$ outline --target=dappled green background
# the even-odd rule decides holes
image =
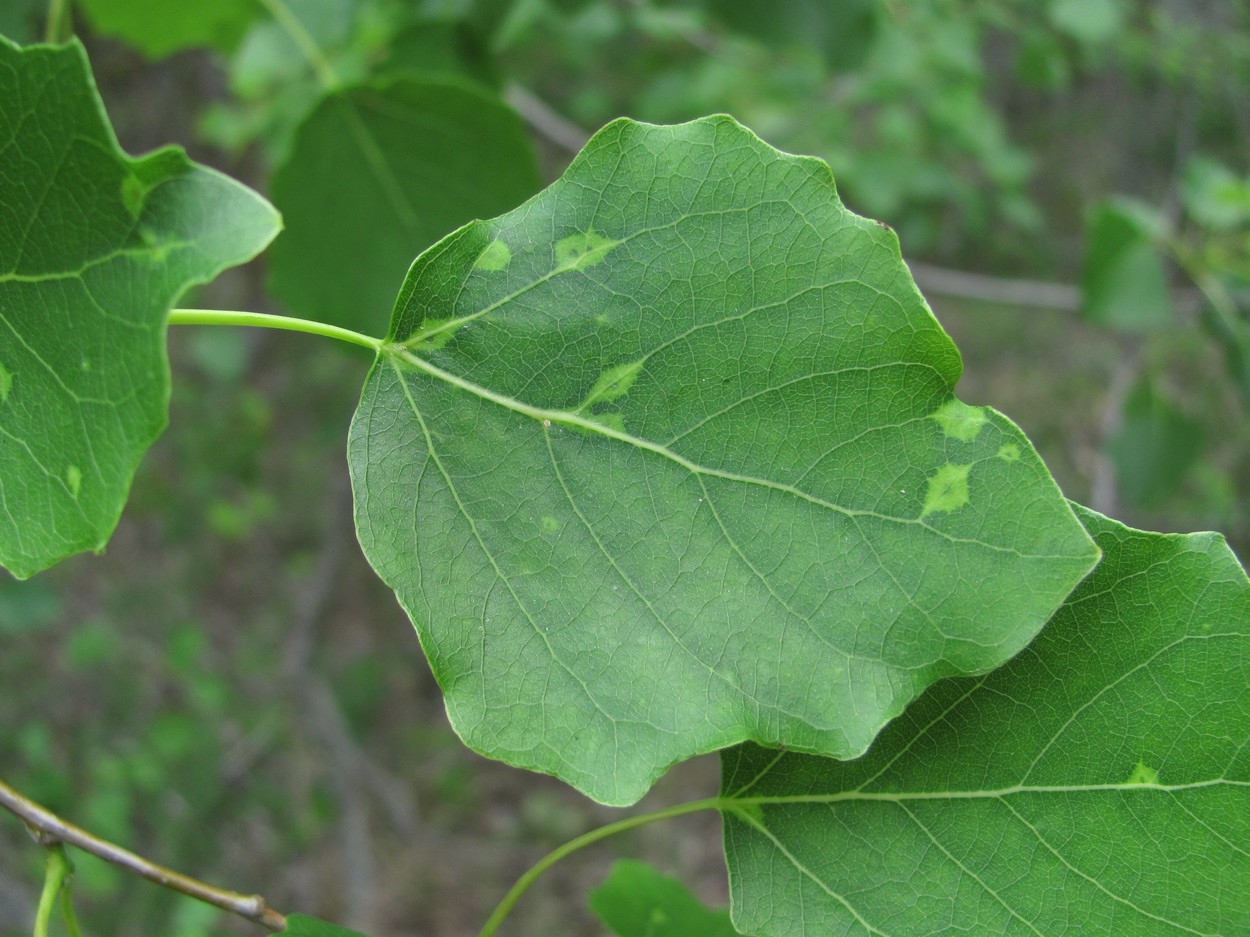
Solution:
[[[1226,2],[905,2],[769,2],[767,17],[734,0],[485,0],[441,3],[307,0],[288,4],[344,85],[464,82],[479,99],[502,94],[526,124],[534,155],[504,157],[520,177],[554,179],[588,130],[620,114],[662,122],[728,110],[776,146],[828,159],[847,205],[893,225],[933,307],[966,356],[960,397],[1001,409],[1026,428],[1069,496],[1135,524],[1163,530],[1223,529],[1244,558],[1250,546],[1250,343],[1247,339],[1247,233],[1250,229],[1250,23],[1242,5]],[[354,547],[343,457],[346,426],[368,363],[364,352],[299,336],[186,329],[172,335],[174,394],[170,431],[144,462],[122,525],[103,558],[82,557],[24,584],[0,582],[0,748],[6,780],[93,830],[195,874],[369,931],[436,935],[471,933],[512,877],[546,848],[611,815],[553,783],[476,759],[453,737],[409,624]],[[151,11],[178,12],[179,0],[90,0],[75,13],[123,147],[133,154],[169,142],[278,198],[268,180],[300,168],[300,127],[324,95],[323,83],[289,33],[257,4],[213,4],[223,19],[181,32]],[[724,891],[713,817],[644,831],[558,873],[519,908],[515,934],[599,933],[581,898],[617,854],[644,855],[714,899]],[[84,861],[78,883],[88,930],[119,935],[251,933],[250,928]],[[318,314],[281,289],[282,277],[322,274],[344,281],[362,269],[346,254],[340,271],[278,271],[261,263],[229,274],[186,304]],[[13,820],[0,821],[0,935],[28,931],[42,857]],[[717,766],[705,761],[680,769],[653,795],[653,804],[711,793]],[[0,31],[24,42],[41,30],[41,3],[0,7]],[[508,209],[515,187],[494,208],[473,206],[462,217]],[[168,35],[196,45],[169,56]]]

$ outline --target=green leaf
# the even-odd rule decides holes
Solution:
[[[737,928],[752,934],[895,934],[1146,935],[1250,933],[1250,582],[1221,537],[1212,534],[1168,535],[1139,532],[1081,508],[1079,513],[1105,555],[1025,653],[985,678],[944,681],[886,729],[865,758],[845,763],[743,746],[723,755],[723,794],[741,805],[725,812],[725,842]]]
[[[24,578],[78,551],[102,549],[116,523],[140,457],[165,426],[169,386],[164,329],[167,310],[184,290],[254,256],[274,236],[279,222],[271,207],[251,191],[214,171],[192,164],[179,149],[166,149],[135,160],[122,153],[106,120],[81,46],[19,48],[0,38],[0,242],[0,564]]]
[[[360,932],[329,923],[310,916],[299,914],[286,915],[286,925],[280,933],[286,934],[290,937],[367,937]]]
[[[1161,255],[1154,242],[1160,222],[1145,207],[1124,199],[1112,199],[1094,206],[1087,224],[1087,251],[1081,279],[1083,314],[1088,320],[1127,332],[1142,332],[1168,325],[1172,320],[1171,302]]]
[[[160,58],[185,48],[209,46],[228,51],[236,46],[261,8],[258,0],[213,0],[209,3],[195,3],[184,0],[76,0],[97,32],[126,42],[150,58]]]
[[[1142,507],[1156,507],[1175,493],[1189,471],[1197,462],[1202,451],[1203,425],[1181,411],[1155,389],[1147,378],[1139,383],[1125,401],[1122,424],[1107,443],[1107,450],[1113,461],[1120,489],[1128,503]]]
[[[609,878],[589,895],[589,907],[609,929],[620,937],[737,937],[737,932],[731,924],[728,911],[710,909],[688,891],[681,882],[661,873],[646,863],[628,860],[614,862]]]
[[[670,128],[617,120],[594,137],[559,182],[509,215],[464,227],[416,260],[398,301],[389,341],[367,380],[348,443],[358,532],[367,556],[415,621],[456,729],[472,748],[515,765],[555,774],[604,803],[632,803],[671,763],[747,739],[849,757],[862,753],[885,722],[942,675],[989,671],[1020,651],[1094,563],[1097,552],[1020,430],[988,408],[975,435],[971,413],[950,409],[960,358],[909,279],[894,233],[843,208],[825,163],[778,153],[728,117],[713,117]]]
[[[289,308],[301,315],[366,331],[381,332],[412,258],[444,233],[476,217],[491,215],[511,208],[533,193],[539,186],[532,150],[519,117],[498,98],[469,85],[404,77],[385,79],[328,96],[301,125],[289,157],[274,176],[273,199],[286,219],[286,231],[271,250],[271,288]]]

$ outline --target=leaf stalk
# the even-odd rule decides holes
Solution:
[[[649,813],[627,818],[592,830],[565,843],[550,852],[522,874],[498,904],[479,933],[479,937],[492,937],[522,896],[535,881],[552,866],[567,856],[585,847],[617,834],[657,822],[701,811],[726,809],[730,804],[723,797],[712,797],[701,800],[679,804]]]
[[[243,311],[191,309],[172,309],[167,320],[172,325],[205,325],[257,327],[302,332],[331,338],[368,348],[375,352],[381,351],[385,341],[361,333],[326,323],[278,315]]]

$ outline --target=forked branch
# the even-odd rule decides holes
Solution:
[[[0,780],[0,805],[23,821],[36,841],[45,846],[63,844],[72,846],[150,881],[260,924],[274,931],[284,930],[286,922],[284,915],[269,907],[260,895],[245,895],[216,887],[159,865],[107,841],[101,839],[59,817]]]

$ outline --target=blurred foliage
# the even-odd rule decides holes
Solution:
[[[970,362],[961,396],[999,406],[1028,430],[1071,496],[1085,501],[1108,472],[1120,517],[1157,529],[1222,528],[1245,558],[1250,538],[1250,7],[1233,0],[774,0],[240,0],[202,5],[172,0],[80,0],[75,22],[88,44],[111,113],[130,149],[171,138],[262,191],[296,159],[301,131],[330,97],[393,81],[446,82],[530,123],[543,175],[552,179],[571,158],[578,126],[550,126],[553,112],[590,131],[620,114],[659,122],[729,111],[776,146],[829,160],[847,204],[896,228],[906,257],[987,274],[1081,283],[1084,315],[930,295]],[[171,430],[145,463],[119,533],[105,557],[75,560],[26,583],[0,582],[5,780],[81,824],[173,866],[367,929],[461,935],[480,922],[491,900],[533,856],[532,839],[559,840],[596,815],[559,788],[477,760],[444,727],[438,694],[399,610],[353,549],[329,556],[327,544],[348,540],[341,443],[366,362],[356,354],[293,337],[182,329],[171,335],[175,381]],[[84,858],[78,864],[85,925],[95,933],[200,937],[250,930]],[[0,937],[26,932],[40,858],[13,823],[0,823]],[[526,900],[516,933],[599,932],[556,884],[550,903]],[[718,888],[716,848],[667,838],[643,850]],[[348,245],[316,258],[323,277],[357,276],[387,225],[359,225]],[[254,269],[204,289],[199,304],[258,309],[271,304]],[[384,855],[366,911],[339,854],[352,835]],[[22,42],[40,37],[44,3],[0,2],[0,32]],[[504,200],[520,200],[540,183],[531,166],[519,167]],[[603,879],[605,866],[588,862],[567,872],[580,887]],[[356,793],[334,782],[346,759],[358,768]],[[495,211],[453,190],[465,218]],[[369,800],[363,827],[353,813],[356,796]]]

